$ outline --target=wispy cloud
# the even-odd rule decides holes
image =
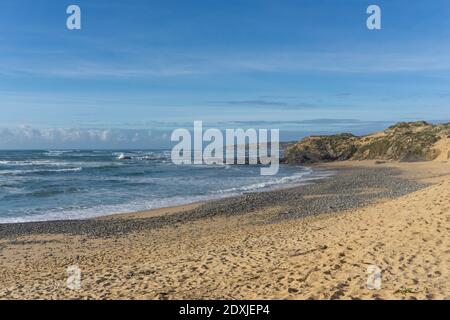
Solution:
[[[261,106],[268,106],[283,107],[288,106],[288,104],[284,102],[275,101],[261,100],[238,100],[234,101],[227,101],[223,102],[226,104],[233,105],[242,105]]]
[[[73,78],[136,78],[159,77],[175,77],[197,75],[255,72],[284,73],[309,72],[344,73],[388,73],[411,72],[444,72],[450,70],[450,51],[435,54],[427,53],[394,54],[370,52],[330,52],[326,53],[320,52],[299,53],[295,51],[256,53],[249,52],[237,54],[203,53],[196,52],[183,54],[175,52],[163,52],[145,51],[139,52],[121,52],[121,58],[111,61],[88,57],[72,59],[64,54],[56,53],[51,54],[54,58],[49,65],[30,56],[4,60],[0,67],[0,74],[4,76],[35,76]]]
[[[277,109],[294,109],[313,108],[317,107],[317,104],[310,102],[289,102],[274,100],[247,99],[249,100],[239,100],[217,101],[210,101],[209,104],[216,104],[221,106],[226,105],[232,106],[251,107],[257,107],[259,108],[264,107]]]
[[[352,94],[347,92],[342,92],[333,94],[329,95],[332,97],[348,97],[352,96]]]

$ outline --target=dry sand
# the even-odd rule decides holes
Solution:
[[[431,186],[396,199],[382,200],[356,209],[304,218],[267,223],[279,209],[275,206],[238,216],[220,216],[112,237],[101,238],[78,235],[36,235],[0,239],[0,298],[27,299],[78,298],[103,299],[370,299],[450,299],[450,163],[438,162],[403,164],[394,163],[378,164],[372,162],[347,162],[332,165],[345,167],[354,166],[392,167],[400,168],[406,177],[429,182]],[[71,290],[66,287],[67,267],[76,264],[82,271],[81,290]],[[377,266],[381,271],[381,288],[373,291],[367,288],[367,271],[369,266]],[[179,207],[129,215],[110,217],[105,219],[139,218],[173,213],[185,209]]]

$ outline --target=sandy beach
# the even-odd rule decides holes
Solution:
[[[283,190],[247,194],[239,197],[191,205],[85,220],[0,225],[0,299],[450,299],[450,163],[440,161],[408,163],[362,161],[349,161],[315,165],[317,169],[335,170],[334,176],[311,184]],[[81,288],[73,290],[66,287],[69,266],[77,266],[81,271]],[[381,288],[368,289],[368,268],[378,267],[381,273]]]

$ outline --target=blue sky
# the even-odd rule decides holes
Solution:
[[[0,148],[40,148],[159,147],[169,145],[168,134],[173,127],[192,126],[193,120],[203,120],[206,126],[235,127],[280,127],[283,139],[294,139],[310,133],[330,133],[344,130],[362,133],[381,128],[388,123],[421,119],[432,120],[450,120],[450,5],[448,0],[420,1],[302,0],[243,0],[113,1],[94,0],[50,1],[1,0],[0,8]],[[382,10],[382,30],[371,31],[366,28],[366,10],[369,4],[378,4]],[[82,12],[82,30],[69,31],[66,27],[66,7],[71,4],[79,5]]]

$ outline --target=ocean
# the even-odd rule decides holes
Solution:
[[[281,165],[277,176],[261,176],[259,165],[174,165],[170,159],[170,150],[139,150],[123,152],[125,159],[118,160],[123,151],[105,150],[54,150],[44,151],[0,151],[0,223],[78,219],[95,217],[111,214],[132,212],[221,198],[241,194],[309,183],[333,173],[323,171],[314,171],[306,167]]]

